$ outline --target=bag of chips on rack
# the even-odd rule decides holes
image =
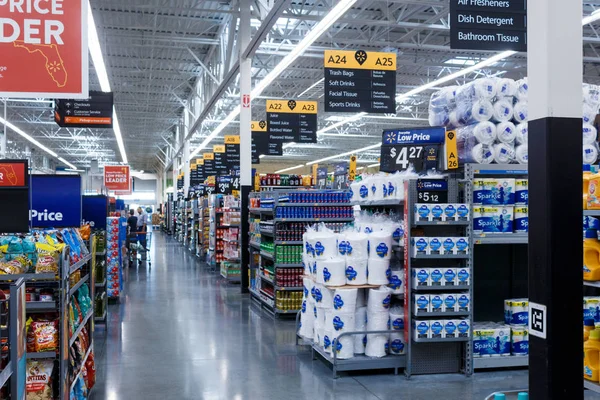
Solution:
[[[30,316],[26,322],[26,329],[27,333],[26,342],[26,351],[29,353],[35,352],[35,335],[33,330],[31,327],[33,320]]]
[[[87,380],[86,384],[88,389],[92,389],[95,384],[96,380],[95,359],[93,351],[89,354],[87,361],[86,362],[85,368],[87,369]]]
[[[30,329],[33,331],[35,339],[35,352],[48,352],[55,351],[59,348],[58,325],[58,320],[52,321],[32,321]]]
[[[35,247],[37,252],[37,261],[35,267],[35,273],[58,273],[59,252],[57,248],[49,244],[41,243],[36,243]]]
[[[87,240],[91,239],[90,238],[91,232],[91,226],[89,224],[82,226],[79,230],[79,234],[80,234],[82,239]]]
[[[26,400],[54,400],[52,384],[52,378],[54,366],[54,361],[50,360],[27,360],[26,391]]]

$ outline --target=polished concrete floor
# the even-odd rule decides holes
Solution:
[[[178,243],[160,233],[154,233],[152,248],[152,264],[129,269],[123,298],[120,304],[110,306],[107,328],[100,324],[96,328],[95,342],[97,382],[92,394],[93,400],[178,400],[191,399],[222,400],[262,399],[266,400],[295,399],[325,400],[330,399],[359,400],[409,399],[413,400],[438,399],[481,400],[494,391],[527,388],[527,371],[477,373],[472,379],[457,375],[412,377],[411,381],[389,372],[374,374],[355,373],[333,380],[331,370],[319,360],[313,361],[305,348],[295,346],[294,322],[286,320],[276,320],[250,304],[249,295],[241,295],[239,285],[229,285],[209,270]]]

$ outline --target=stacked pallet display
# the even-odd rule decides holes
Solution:
[[[107,253],[106,257],[107,271],[107,293],[108,299],[113,300],[119,299],[123,288],[122,265],[122,249],[126,233],[126,227],[122,226],[125,219],[121,217],[107,217],[107,242],[106,249]]]

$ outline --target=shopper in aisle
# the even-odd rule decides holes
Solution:
[[[144,251],[147,251],[146,241],[147,229],[147,223],[148,217],[146,213],[142,208],[143,207],[138,207],[137,212],[138,212],[137,227],[138,236],[138,240]]]

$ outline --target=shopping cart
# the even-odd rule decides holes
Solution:
[[[130,262],[133,263],[136,259],[140,265],[144,262],[147,262],[150,267],[151,265],[151,259],[150,252],[152,240],[152,230],[148,230],[145,232],[137,232],[137,236],[135,242],[132,241],[130,244]],[[142,244],[144,241],[145,238],[145,249]],[[141,257],[138,259],[138,255]]]

